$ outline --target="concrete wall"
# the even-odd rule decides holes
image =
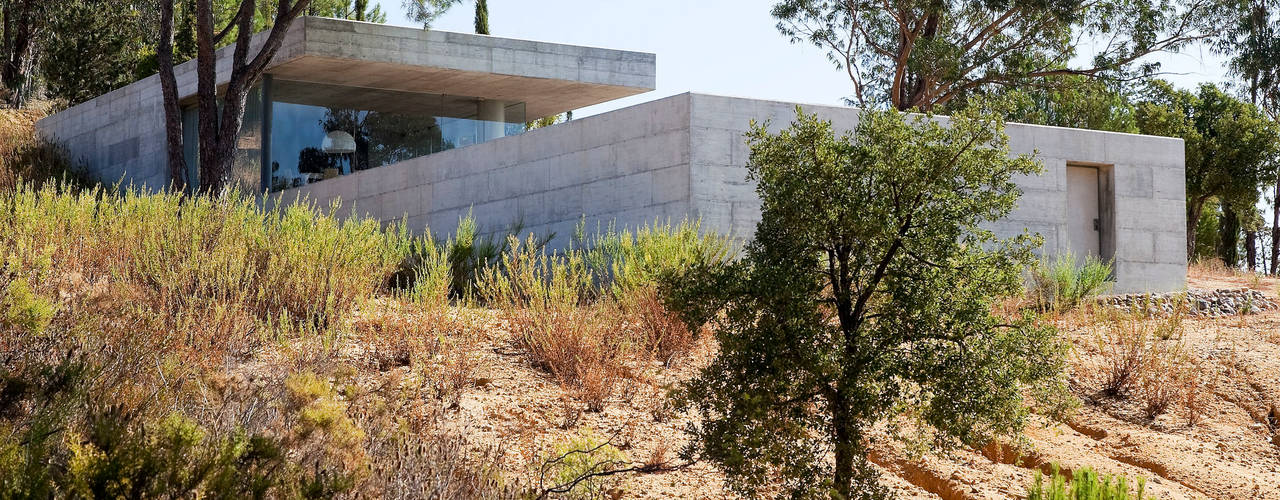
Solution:
[[[744,168],[749,154],[742,136],[751,120],[772,120],[772,129],[785,128],[794,116],[795,104],[692,94],[684,94],[562,124],[499,140],[424,157],[284,192],[284,200],[304,195],[322,203],[344,200],[359,213],[388,221],[407,217],[413,230],[429,226],[434,232],[452,232],[458,219],[472,208],[483,229],[495,233],[519,218],[527,230],[560,235],[552,245],[563,245],[584,213],[590,227],[613,223],[632,227],[661,218],[701,217],[704,228],[748,239],[760,217],[760,204]],[[1181,289],[1185,284],[1185,249],[1183,145],[1181,140],[1010,123],[1008,129],[1014,154],[1037,152],[1045,165],[1045,174],[1016,179],[1024,194],[1014,212],[991,227],[1005,237],[1028,230],[1044,235],[1046,252],[1053,254],[1068,250],[1066,164],[1071,161],[1099,165],[1112,172],[1117,292]],[[846,107],[804,106],[831,121],[839,130],[856,127],[859,112]]]
[[[292,26],[266,72],[280,78],[363,87],[439,93],[524,102],[531,119],[653,90],[655,83],[655,58],[654,54],[538,42],[304,16]],[[155,191],[168,184],[163,103],[157,74],[38,121],[37,128],[44,137],[66,148],[73,159],[88,168],[90,174],[106,182],[121,181]],[[196,64],[191,60],[174,68],[179,94],[184,99],[197,93]],[[217,52],[218,85],[224,85],[229,78],[233,46]],[[255,54],[268,33],[259,33],[252,38],[250,54]]]
[[[1044,236],[1044,250],[1050,254],[1068,251],[1066,163],[1098,165],[1112,174],[1116,292],[1182,289],[1185,285],[1186,257],[1184,145],[1179,139],[1021,124],[1006,126],[1013,154],[1037,154],[1046,169],[1042,175],[1015,178],[1023,193],[1015,210],[1006,218],[990,226],[998,235],[1013,235],[1026,229]],[[786,127],[793,118],[796,104],[691,94],[691,119],[693,191],[691,204],[707,226],[729,229],[736,235],[750,235],[759,218],[760,206],[752,185],[746,181],[744,167],[749,153],[742,136],[751,120],[772,120],[772,130]],[[858,122],[856,109],[805,104],[804,110],[830,120],[838,130],[851,130]]]
[[[435,233],[453,233],[460,218],[472,211],[485,233],[500,233],[519,221],[527,231],[557,235],[553,245],[564,246],[585,214],[592,231],[598,223],[634,227],[660,218],[678,220],[690,213],[690,123],[688,94],[535,130],[519,135],[443,152],[292,189],[275,196],[287,202],[303,197],[325,205],[337,200],[345,203],[343,209],[389,222],[406,217],[410,228],[418,232],[428,227]]]

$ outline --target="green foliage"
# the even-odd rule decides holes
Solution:
[[[1057,86],[1057,77],[1068,75],[1128,78],[1153,74],[1159,65],[1136,61],[1145,54],[1177,50],[1216,32],[1229,14],[1211,2],[1171,2],[1163,0],[1126,0],[1030,2],[1003,0],[980,2],[938,2],[930,0],[890,0],[864,3],[827,0],[778,0],[770,12],[779,20],[778,29],[794,43],[810,43],[826,51],[830,62],[850,76],[855,92],[851,102],[863,107],[929,110],[972,91],[1000,87]],[[1092,54],[1080,53],[1079,38],[1104,37],[1108,43],[1096,45]]]
[[[1035,481],[1028,490],[1027,500],[1147,500],[1156,498],[1145,496],[1145,478],[1139,478],[1135,491],[1130,489],[1127,478],[1123,476],[1115,477],[1108,475],[1099,476],[1091,467],[1085,467],[1075,471],[1069,485],[1067,479],[1060,472],[1056,463],[1054,464],[1050,481],[1046,486],[1042,475],[1037,474]]]
[[[48,97],[63,100],[72,105],[81,103],[150,75],[157,70],[154,44],[158,36],[154,3],[144,0],[69,0],[64,2],[50,15],[47,39],[40,49],[39,70],[46,85]]]
[[[1259,195],[1259,187],[1274,180],[1280,165],[1280,125],[1264,116],[1256,107],[1232,97],[1212,84],[1202,84],[1196,93],[1175,89],[1167,82],[1157,80],[1151,83],[1144,100],[1138,104],[1137,120],[1140,131],[1145,134],[1183,138],[1186,149],[1185,159],[1187,210],[1188,254],[1194,256],[1197,246],[1197,229],[1207,202],[1213,198],[1240,211],[1251,213]]]
[[[1032,124],[1131,133],[1139,131],[1135,120],[1136,109],[1125,89],[1108,81],[1081,76],[1056,77],[1041,84],[978,89],[960,97],[945,106],[946,110],[961,109],[970,101],[981,102],[985,99],[996,98],[1003,99],[1011,105],[1005,116],[1008,121]]]
[[[1040,238],[1026,234],[1002,240],[981,225],[1009,214],[1020,194],[1012,177],[1041,171],[1039,163],[1028,156],[1011,156],[998,114],[973,110],[953,115],[945,126],[934,117],[868,110],[852,133],[836,136],[830,123],[799,111],[791,126],[775,134],[757,123],[747,136],[751,151],[748,170],[762,200],[762,219],[743,260],[715,271],[700,267],[682,277],[666,280],[676,306],[694,324],[711,317],[722,353],[681,391],[681,399],[701,417],[690,450],[722,467],[733,490],[748,495],[776,485],[795,498],[871,498],[883,493],[865,459],[867,434],[875,423],[904,414],[931,431],[926,441],[942,448],[1018,434],[1029,413],[1023,394],[1061,394],[1067,391],[1061,377],[1067,345],[1052,327],[1037,325],[1032,317],[1006,318],[992,315],[996,298],[1022,293],[1022,275]]]
[[[132,190],[112,194],[96,189],[70,194],[51,184],[40,188],[24,186],[10,193],[0,193],[0,225],[8,229],[0,235],[0,255],[9,255],[10,264],[20,270],[40,257],[42,249],[50,249],[62,272],[77,272],[89,276],[106,276],[145,287],[159,297],[162,304],[173,313],[200,309],[216,302],[233,307],[262,320],[325,325],[380,289],[407,253],[411,240],[402,224],[384,231],[378,221],[353,217],[342,221],[305,202],[282,208],[262,209],[256,200],[231,191],[220,196],[186,197],[175,193],[147,194]]]
[[[593,278],[605,285],[616,295],[658,282],[661,277],[683,271],[694,266],[714,266],[729,261],[733,253],[730,241],[726,237],[702,231],[700,221],[683,220],[678,224],[656,220],[651,224],[646,224],[631,231],[618,231],[613,226],[586,237],[584,224],[579,224],[574,239],[576,247],[585,249],[583,257],[594,274]]]
[[[408,17],[423,24],[424,28],[430,28],[432,23],[454,6],[462,4],[465,0],[403,0],[403,4],[407,12]],[[474,25],[476,34],[490,34],[489,23],[489,13],[487,0],[475,0],[475,12]]]
[[[1032,270],[1032,287],[1030,295],[1041,310],[1065,311],[1074,308],[1084,300],[1102,293],[1108,288],[1112,273],[1111,265],[1094,256],[1086,256],[1082,261],[1068,251],[1051,260],[1046,258],[1040,260]]]
[[[587,477],[577,484],[565,494],[565,498],[574,499],[591,499],[604,498],[607,491],[616,487],[620,482],[619,476],[588,476],[628,466],[630,462],[625,453],[588,429],[584,429],[577,435],[559,442],[553,449],[551,453],[552,458],[545,473],[555,485],[568,485],[581,478]]]

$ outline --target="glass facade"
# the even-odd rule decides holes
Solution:
[[[262,167],[264,136],[266,132],[263,126],[266,109],[262,87],[252,88],[247,97],[242,124],[236,139],[237,146],[228,183],[247,192],[261,192],[264,178]],[[198,110],[194,105],[183,109],[183,139],[184,155],[188,168],[187,176],[189,187],[193,189],[199,185],[198,122]]]
[[[232,173],[232,183],[248,191],[278,191],[446,150],[522,133],[525,129],[524,104],[458,96],[349,87],[268,78],[249,95]],[[189,179],[196,180],[196,110],[191,107],[184,112],[184,145],[191,170]]]
[[[292,81],[276,80],[270,83],[271,117],[269,187],[273,191],[291,188],[333,177],[387,165],[457,147],[461,147],[523,132],[526,125],[523,103],[502,103],[469,97],[345,87]]]

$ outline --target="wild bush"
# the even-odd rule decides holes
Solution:
[[[1149,398],[1151,410],[1168,406],[1159,401],[1172,401],[1178,395],[1167,393],[1175,388],[1169,377],[1181,376],[1186,359],[1181,342],[1181,314],[1177,313],[1169,318],[1151,321],[1135,315],[1109,311],[1097,324],[1100,329],[1097,339],[1097,347],[1101,355],[1096,375],[1103,394],[1114,397],[1126,396],[1136,390],[1141,390],[1143,396]]]
[[[1042,259],[1031,269],[1032,284],[1028,294],[1042,311],[1064,311],[1074,308],[1084,300],[1102,293],[1108,289],[1112,273],[1111,265],[1093,256],[1088,256],[1082,260],[1077,260],[1076,256],[1069,252],[1058,255],[1054,260]]]
[[[799,110],[791,126],[775,133],[765,124],[754,124],[747,136],[750,153],[747,172],[762,200],[762,218],[742,260],[709,272],[696,265],[693,273],[670,281],[677,306],[695,329],[710,318],[722,352],[681,390],[682,401],[697,417],[690,451],[722,468],[731,489],[748,497],[767,487],[789,497],[873,498],[884,491],[866,460],[866,440],[873,426],[903,409],[932,431],[930,443],[942,448],[1019,434],[1031,412],[1024,395],[1063,394],[1066,342],[1050,325],[1038,324],[1032,315],[1010,318],[992,314],[1002,298],[1023,294],[1023,275],[1039,239],[1026,235],[1003,240],[982,226],[1011,212],[1020,194],[1013,177],[1042,170],[1033,157],[1011,155],[998,113],[968,109],[945,121],[893,111],[864,111],[855,131],[838,136],[831,123]]]
[[[257,319],[326,325],[381,288],[408,251],[410,239],[402,225],[384,231],[377,221],[355,218],[341,220],[305,203],[264,210],[253,199],[232,191],[218,196],[185,197],[177,194],[146,194],[131,190],[116,194],[94,189],[76,193],[49,184],[40,188],[25,187],[0,195],[0,225],[9,229],[0,235],[0,253],[8,254],[11,267],[28,268],[47,251],[58,264],[58,273],[79,275],[86,282],[125,282],[146,290],[158,308],[175,317],[196,309],[219,307],[246,312]]]
[[[1051,477],[1047,486],[1042,475],[1037,474],[1033,483],[1028,489],[1027,500],[1144,500],[1156,498],[1146,496],[1145,478],[1138,478],[1136,488],[1131,488],[1127,478],[1123,476],[1098,475],[1091,467],[1084,467],[1073,472],[1070,482],[1059,472],[1058,465],[1054,463]]]
[[[542,467],[543,490],[565,490],[562,497],[572,499],[591,499],[606,498],[607,493],[620,487],[622,483],[620,475],[609,475],[601,474],[628,467],[631,463],[625,453],[590,430],[583,430],[576,436],[563,440],[554,447]]]
[[[89,178],[75,166],[64,150],[40,138],[35,128],[35,121],[44,115],[40,111],[6,109],[0,111],[0,192],[16,189],[23,182],[39,185],[49,182],[61,182],[77,188],[93,185]]]

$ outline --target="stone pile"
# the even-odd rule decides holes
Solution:
[[[1178,308],[1185,306],[1187,313],[1194,316],[1213,317],[1255,314],[1261,311],[1277,309],[1278,305],[1259,291],[1246,288],[1206,290],[1202,289],[1189,289],[1184,292],[1176,292],[1157,294],[1135,294],[1104,296],[1098,298],[1098,302],[1122,310],[1137,312],[1144,312],[1149,315],[1170,315]]]

